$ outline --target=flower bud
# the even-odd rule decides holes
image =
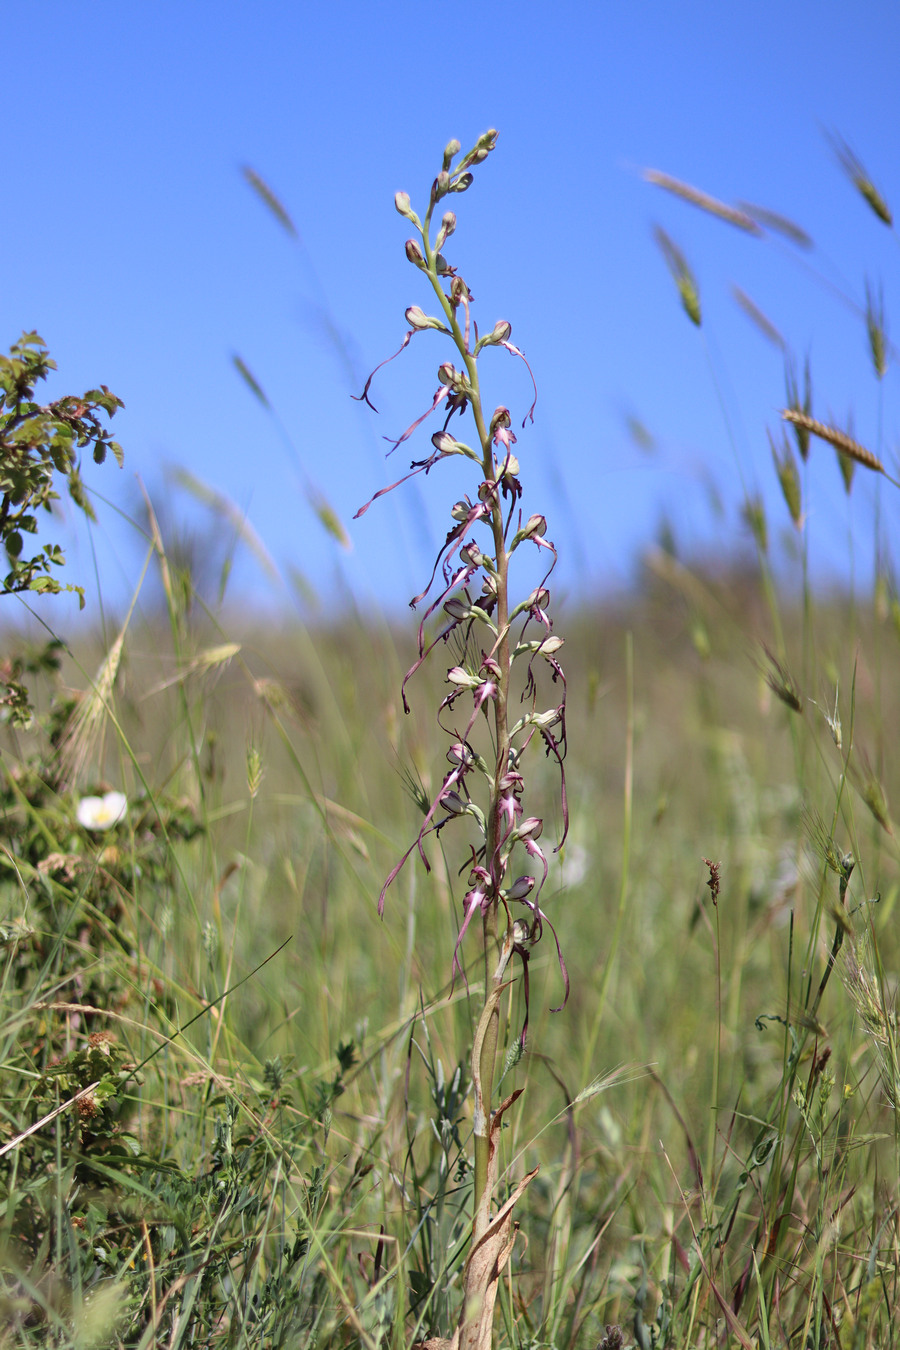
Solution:
[[[445,170],[449,169],[451,163],[454,157],[460,152],[461,146],[460,141],[455,138],[449,141],[445,147],[443,154],[443,166]]]
[[[478,149],[483,149],[487,151],[491,151],[495,148],[498,135],[498,130],[494,128],[490,128],[480,136],[476,145]]]
[[[453,234],[456,228],[456,217],[453,212],[449,211],[443,215],[441,228],[437,236],[435,246],[436,251],[439,251],[448,237]]]
[[[405,312],[406,320],[414,330],[419,331],[434,329],[445,333],[449,331],[439,319],[425,315],[419,306],[409,306]]]
[[[460,440],[458,440],[447,431],[436,431],[432,437],[432,444],[435,450],[440,451],[440,455],[468,455],[472,459],[476,458],[474,451]]]
[[[453,815],[460,815],[465,813],[468,808],[468,804],[465,798],[455,791],[452,790],[443,794],[440,799],[441,806]]]
[[[408,260],[412,263],[421,268],[425,267],[424,258],[420,248],[413,239],[408,239],[405,244],[405,250]]]
[[[420,226],[420,221],[416,213],[412,210],[409,196],[407,192],[400,191],[395,194],[394,202],[396,211],[414,223],[417,227]]]
[[[461,667],[455,667],[448,670],[446,681],[461,688],[477,689],[482,682],[479,678],[471,675]]]
[[[490,333],[479,338],[476,347],[476,352],[487,346],[499,345],[510,340],[511,336],[511,324],[505,318],[496,322],[493,329]]]
[[[447,190],[451,192],[464,192],[469,188],[474,180],[472,173],[466,171],[453,181],[449,186]]]

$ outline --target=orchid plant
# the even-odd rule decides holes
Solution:
[[[482,336],[472,316],[473,293],[441,251],[458,225],[454,211],[445,209],[432,239],[438,204],[470,188],[474,170],[495,148],[498,132],[489,129],[459,161],[460,141],[449,141],[422,220],[405,192],[397,192],[394,206],[416,232],[405,244],[406,257],[430,284],[438,307],[434,316],[413,305],[404,312],[409,327],[397,352],[373,370],[360,397],[376,412],[369,396],[375,373],[401,353],[420,332],[436,332],[456,349],[452,359],[440,363],[431,404],[391,445],[390,453],[406,443],[430,416],[443,418],[425,458],[413,459],[406,475],[375,494],[357,513],[359,517],[382,495],[455,455],[476,465],[473,491],[451,505],[451,523],[424,590],[410,602],[413,608],[426,603],[418,629],[417,656],[402,682],[404,712],[408,712],[408,682],[435,650],[451,646],[457,658],[447,671],[449,691],[440,703],[436,718],[448,741],[446,770],[434,799],[423,802],[424,817],[416,838],[388,876],[377,904],[382,915],[389,887],[414,852],[429,871],[427,840],[464,821],[474,836],[460,872],[469,876],[451,966],[451,980],[462,974],[461,946],[480,918],[485,995],[474,1038],[471,1066],[474,1101],[474,1210],[472,1242],[465,1270],[465,1297],[452,1345],[489,1347],[498,1280],[515,1242],[511,1210],[535,1173],[523,1178],[498,1210],[493,1203],[498,1171],[497,1148],[501,1120],[520,1092],[493,1104],[500,1042],[500,1002],[514,957],[522,962],[525,1015],[513,1051],[523,1053],[528,1027],[530,951],[548,927],[555,941],[563,984],[562,1009],[568,997],[569,978],[556,933],[541,904],[549,863],[542,844],[543,817],[525,812],[525,763],[529,750],[542,748],[559,770],[560,825],[557,852],[564,842],[568,826],[564,765],[566,750],[566,682],[558,656],[564,641],[552,631],[548,581],[558,559],[543,514],[524,515],[512,415],[505,405],[486,413],[479,376],[479,358],[489,349],[502,348],[529,366],[521,350],[511,342],[511,324],[502,319]],[[511,563],[528,544],[542,561],[540,579],[518,600],[511,590]],[[474,443],[468,444],[462,422],[474,423]],[[521,424],[533,422],[534,399]],[[545,685],[554,689],[550,702],[540,696]]]

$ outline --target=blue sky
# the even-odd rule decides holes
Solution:
[[[866,278],[883,285],[888,316],[898,280],[896,238],[867,209],[839,171],[824,133],[836,130],[856,151],[887,198],[900,210],[896,73],[900,66],[900,10],[895,3],[553,3],[423,5],[359,3],[67,3],[48,0],[4,14],[5,252],[0,304],[4,344],[35,327],[60,365],[54,394],[107,383],[127,404],[116,420],[127,466],[89,473],[89,481],[124,513],[139,517],[138,474],[161,509],[208,524],[210,517],[163,477],[177,465],[229,497],[264,542],[283,579],[273,580],[242,550],[233,575],[234,597],[270,608],[289,602],[291,572],[303,574],[324,610],[342,596],[397,605],[422,588],[454,498],[471,487],[456,461],[396,492],[353,523],[353,511],[407,465],[383,459],[385,435],[397,435],[430,401],[437,365],[451,354],[426,334],[373,387],[378,417],[353,400],[369,370],[400,343],[406,306],[429,300],[402,247],[410,230],[392,207],[397,188],[421,203],[450,136],[468,146],[489,125],[501,131],[497,149],[456,205],[459,225],[447,253],[469,282],[482,327],[507,317],[538,378],[536,422],[518,441],[526,512],[543,511],[561,554],[558,582],[567,594],[628,586],[640,554],[667,516],[682,550],[724,556],[740,542],[743,486],[764,496],[776,545],[788,523],[765,438],[783,401],[783,360],[735,306],[729,287],[739,284],[779,328],[801,360],[810,351],[816,415],[854,421],[857,436],[893,462],[897,441],[896,369],[875,381],[859,312]],[[870,568],[873,481],[859,474],[848,508],[831,450],[820,445],[810,460],[807,501],[811,562],[822,579],[846,570],[848,527],[855,531],[859,576]],[[753,240],[643,182],[645,166],[661,169],[724,199],[757,202],[797,220],[816,240],[808,256],[775,239]],[[137,533],[102,503],[94,541],[106,596],[120,602],[136,583],[142,554]],[[699,280],[705,320],[700,334],[687,321],[651,233],[656,221],[681,245]],[[520,365],[499,351],[485,367],[489,403],[507,403],[521,422],[530,389]],[[242,164],[261,174],[294,218],[300,242],[283,232],[240,175]],[[345,553],[323,532],[307,502],[310,484],[334,505],[353,541]],[[71,579],[90,582],[91,548],[82,528],[69,545]],[[233,369],[237,352],[264,388],[281,422],[267,415]],[[655,450],[640,449],[627,433],[631,413],[653,433]]]

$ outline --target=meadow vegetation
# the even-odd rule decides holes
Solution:
[[[416,655],[414,630],[391,618],[255,629],[201,604],[148,506],[149,555],[165,602],[154,618],[130,613],[65,645],[10,630],[4,635],[0,935],[0,1344],[11,1346],[399,1346],[451,1336],[459,1325],[474,1208],[472,1048],[492,977],[478,942],[458,944],[471,863],[444,829],[429,845],[430,872],[410,859],[377,909],[386,880],[444,789],[448,744],[434,714],[447,695],[446,670],[470,662],[471,605],[449,618],[466,626],[406,688],[412,714],[403,714],[400,686]],[[529,763],[529,793],[542,807],[548,870],[539,905],[559,934],[571,987],[565,1009],[553,940],[529,946],[528,1037],[523,974],[510,966],[500,984],[495,1104],[524,1088],[499,1133],[498,1206],[538,1167],[515,1210],[520,1232],[497,1286],[494,1343],[519,1347],[882,1347],[896,1344],[900,1304],[897,839],[900,605],[883,546],[873,593],[819,594],[780,587],[760,506],[746,503],[752,552],[714,568],[653,548],[634,596],[566,613],[566,808],[553,753]],[[773,428],[773,465],[802,551],[804,485],[836,451],[852,492],[853,472],[875,474],[883,491],[872,539],[897,516],[888,455],[819,420],[798,362],[789,364],[786,435]],[[660,240],[690,322],[701,320],[699,287],[681,250],[664,231]],[[717,215],[729,210],[765,232],[768,221],[656,173],[652,185]],[[890,211],[854,155],[841,144],[841,163],[866,205],[888,226]],[[866,316],[879,388],[892,351],[872,305]],[[527,433],[520,448],[527,502]]]

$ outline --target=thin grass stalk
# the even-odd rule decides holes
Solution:
[[[635,711],[634,706],[634,668],[633,635],[629,630],[625,637],[625,680],[626,702],[625,731],[625,770],[623,786],[622,862],[617,907],[612,936],[605,958],[596,1003],[596,1010],[583,1055],[583,1077],[588,1078],[598,1041],[613,971],[619,970],[619,954],[629,894],[633,814]]]

